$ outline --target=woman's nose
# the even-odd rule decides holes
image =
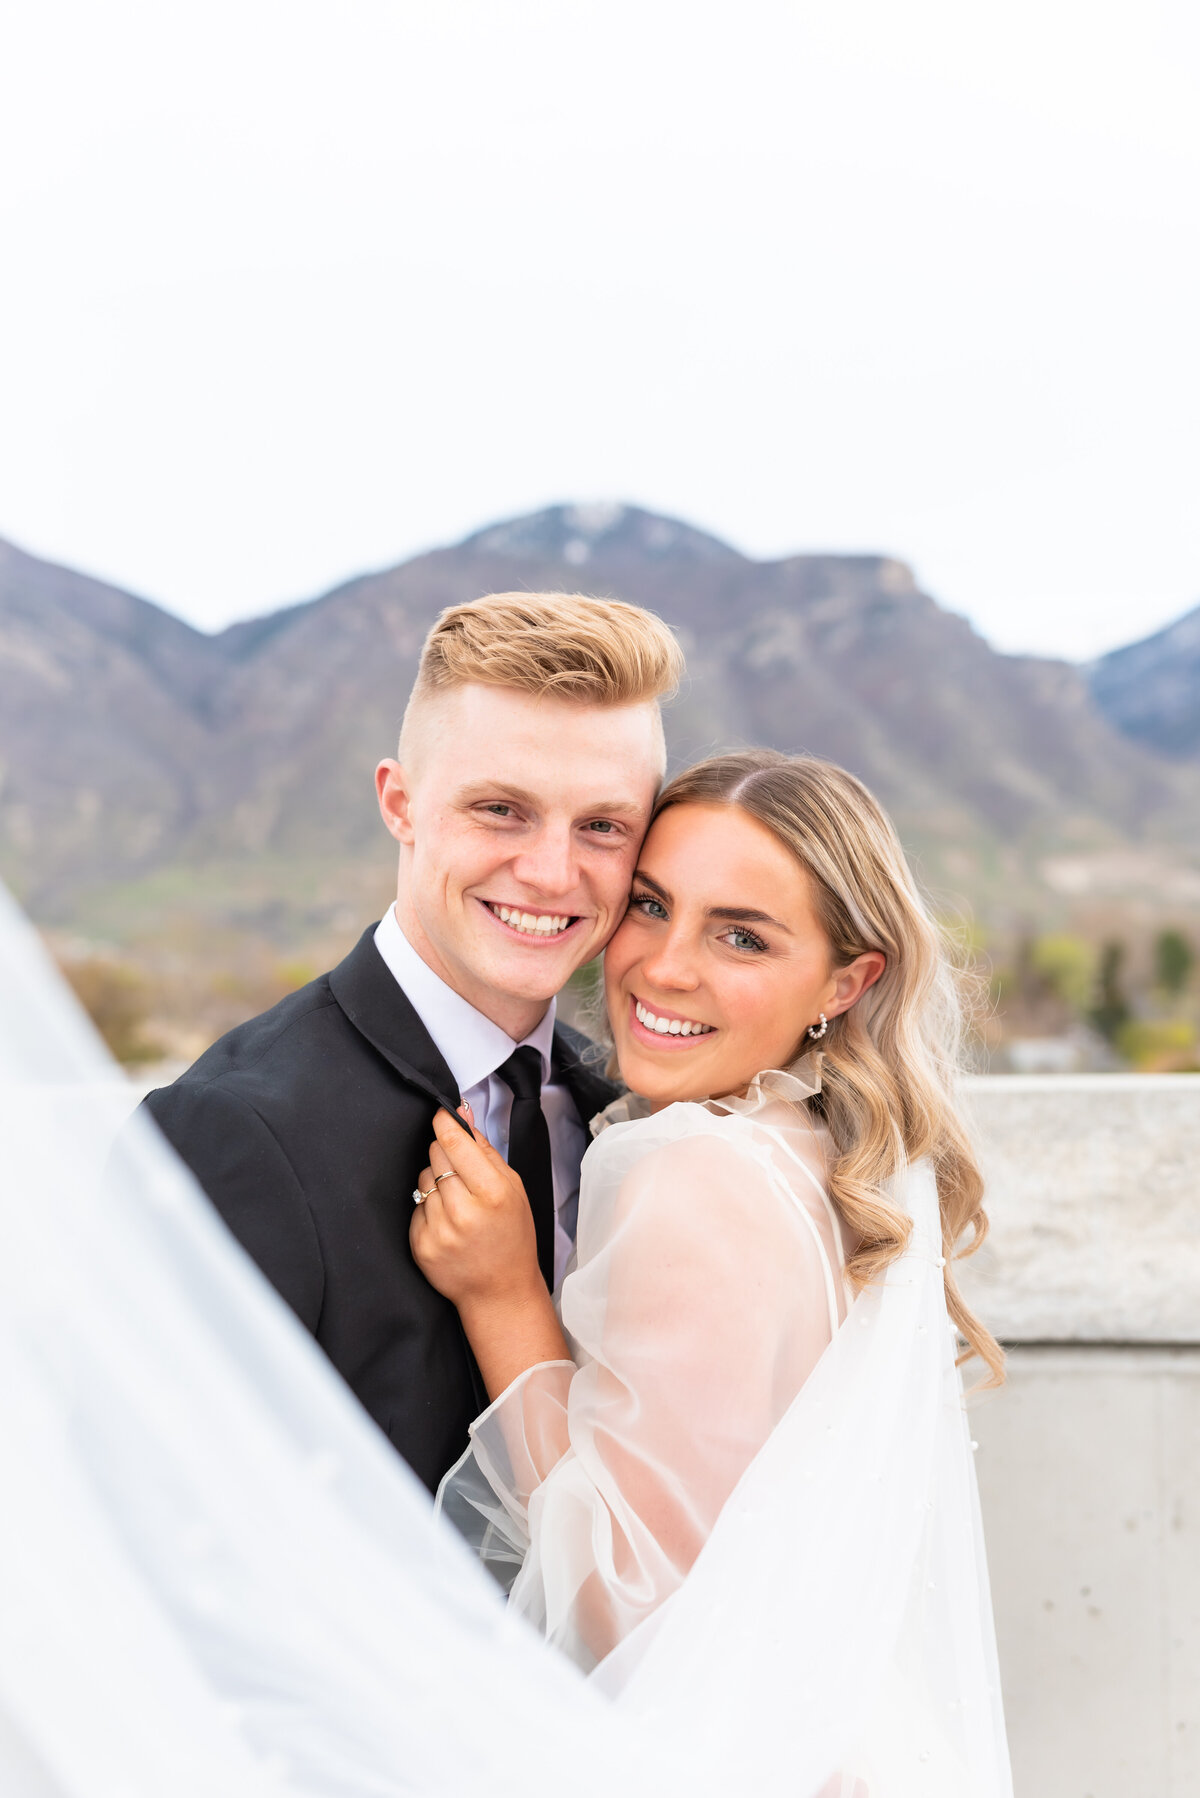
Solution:
[[[699,983],[694,954],[686,938],[668,930],[652,952],[643,958],[642,970],[646,980],[663,991],[693,991]]]

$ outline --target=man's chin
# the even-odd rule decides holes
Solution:
[[[516,945],[497,954],[494,945],[490,954],[479,957],[475,972],[496,992],[520,1001],[548,1003],[568,982],[573,975],[600,951],[589,943],[580,953],[564,944],[557,952],[545,945],[530,950]]]

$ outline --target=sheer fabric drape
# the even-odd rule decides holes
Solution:
[[[452,1533],[434,1530],[430,1500],[144,1119],[117,1133],[132,1101],[37,941],[0,886],[0,1730],[0,1792],[6,1798],[381,1798],[399,1794],[534,1797],[570,1789],[601,1798],[654,1768],[661,1783],[667,1762],[505,1609],[492,1583]],[[562,1771],[583,1740],[592,1748],[565,1788]]]
[[[936,1264],[931,1184],[915,1183],[920,1240],[883,1289],[860,1299],[773,1433],[734,1486],[689,1574],[587,1678],[513,1614],[454,1531],[436,1526],[428,1499],[148,1125],[112,1139],[128,1105],[114,1071],[27,925],[0,890],[0,1443],[0,1789],[7,1798],[382,1798],[402,1794],[559,1798],[849,1796],[866,1767],[871,1798],[1008,1798],[973,1481]],[[733,1457],[696,1503],[693,1542],[733,1474]],[[664,1552],[682,1567],[692,1546],[680,1535]],[[531,1467],[548,1454],[534,1434]]]

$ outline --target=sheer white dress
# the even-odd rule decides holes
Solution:
[[[442,1483],[438,1502],[510,1591],[510,1604],[589,1670],[682,1584],[737,1482],[789,1408],[847,1314],[843,1228],[825,1187],[830,1138],[803,1102],[815,1089],[812,1058],[792,1071],[759,1077],[745,1098],[707,1105],[678,1103],[652,1117],[638,1100],[621,1099],[602,1116],[583,1171],[576,1257],[558,1297],[573,1359],[530,1368],[472,1425],[471,1447]]]
[[[819,1057],[807,1056],[788,1070],[761,1073],[743,1098],[673,1105],[653,1115],[637,1100],[620,1100],[597,1121],[582,1175],[577,1252],[558,1297],[572,1359],[531,1367],[474,1422],[469,1450],[442,1483],[437,1503],[510,1593],[510,1605],[611,1693],[650,1717],[685,1702],[689,1678],[711,1701],[689,1706],[694,1738],[727,1741],[744,1687],[746,1790],[769,1789],[770,1762],[756,1751],[754,1716],[778,1764],[780,1718],[791,1712],[797,1737],[827,1737],[824,1794],[964,1794],[1005,1790],[1003,1735],[983,1552],[952,1326],[945,1312],[937,1189],[929,1166],[912,1167],[898,1185],[914,1216],[913,1244],[878,1287],[856,1296],[845,1277],[846,1228],[827,1192],[830,1136],[807,1102],[819,1089]],[[763,1688],[779,1677],[776,1733],[762,1730]],[[723,1612],[735,1637],[722,1643],[723,1680],[713,1664]]]

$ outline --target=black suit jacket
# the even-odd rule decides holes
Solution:
[[[424,1280],[411,1257],[408,1233],[416,1178],[427,1163],[434,1111],[461,1103],[454,1080],[420,1020],[374,946],[372,927],[342,963],[264,1014],[228,1032],[173,1084],[150,1093],[143,1106],[193,1172],[224,1220],[309,1330],[373,1418],[431,1491],[466,1446],[468,1424],[488,1402],[455,1309]],[[569,1088],[585,1124],[618,1090],[581,1059],[590,1046],[581,1034],[558,1024],[554,1040],[555,1075]]]

